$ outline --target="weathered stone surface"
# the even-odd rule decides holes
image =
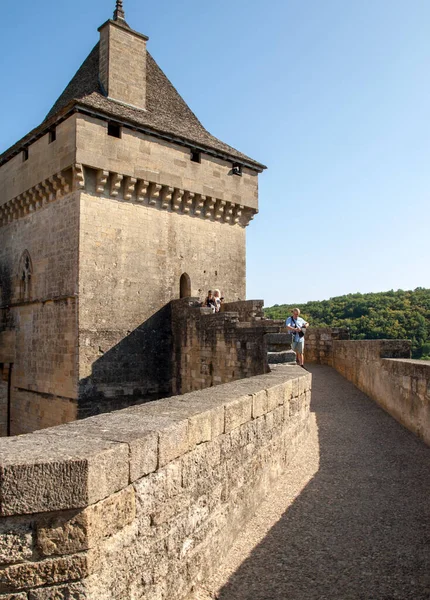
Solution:
[[[349,332],[348,328],[318,328],[310,327],[305,338],[305,362],[324,364],[328,365],[332,365],[332,354],[333,344],[338,340],[349,340]]]
[[[40,588],[29,592],[28,596],[28,600],[85,600],[90,597],[88,594],[85,584],[79,583],[71,583],[66,585],[49,587]]]
[[[164,467],[134,483],[134,487],[136,491],[136,512],[139,525],[143,525],[147,524],[148,518],[153,511],[159,506],[171,498],[176,496],[182,492],[182,463],[179,459],[168,464]]]
[[[57,583],[80,580],[88,575],[89,569],[89,561],[87,555],[81,554],[62,558],[54,559],[50,559],[34,563],[28,563],[7,567],[0,571],[0,592],[7,593],[44,585],[51,585]]]
[[[41,555],[46,556],[71,554],[95,547],[104,538],[112,536],[134,520],[135,516],[135,495],[133,487],[129,486],[120,492],[79,512],[64,512],[37,522],[37,548]]]
[[[333,341],[333,366],[346,378],[351,381],[360,389],[372,398],[397,420],[430,445],[430,394],[426,392],[430,387],[430,361],[419,361],[406,358],[410,352],[410,342],[399,340],[366,340],[362,341]]]
[[[296,356],[293,350],[283,350],[281,351],[274,351],[268,352],[268,360],[269,364],[274,364],[289,363],[296,364]]]
[[[125,443],[129,446],[130,480],[134,481],[156,469],[158,457],[158,435],[157,430],[165,423],[170,423],[172,419],[163,417],[155,419],[153,417],[149,418],[143,407],[133,407],[129,410],[116,411],[112,413],[99,415],[80,421],[57,427],[53,431],[67,435],[74,434],[107,441]]]
[[[190,417],[189,422],[189,443],[190,449],[194,446],[207,441],[214,439],[219,435],[223,433],[225,414],[224,406],[217,407]]]
[[[31,558],[33,550],[33,531],[30,523],[17,523],[15,519],[0,519],[0,564],[10,564],[24,561]]]
[[[250,420],[252,416],[252,396],[248,395],[236,399],[226,405],[225,410],[225,431],[226,433],[243,424]]]
[[[189,449],[188,428],[188,420],[183,420],[185,421],[174,422],[169,426],[162,429],[159,434],[159,457],[158,466],[161,467],[178,457],[186,453]]]
[[[0,440],[0,514],[5,515],[32,513],[86,506],[126,486],[129,480],[128,445],[85,437],[57,434],[51,432],[22,436]]]
[[[134,407],[122,412],[132,414],[134,418],[149,420],[147,426],[153,424],[156,418],[157,431],[163,428],[163,418],[167,427],[174,421],[181,421],[188,420],[189,429],[188,433],[190,449],[195,445],[214,438],[224,431],[224,409],[225,401],[223,397],[218,398],[203,391],[195,396],[191,393],[180,396],[176,396],[140,406]]]
[[[39,553],[43,556],[63,555],[76,553],[89,548],[88,538],[89,536],[88,527],[88,523],[85,517],[85,511],[76,513],[76,511],[70,512],[65,512],[57,515],[37,523],[37,548]]]
[[[285,387],[283,383],[271,387],[267,389],[268,401],[268,411],[272,411],[276,408],[284,403],[285,397]]]
[[[100,502],[89,507],[85,511],[85,518],[87,519],[89,535],[89,547],[92,548],[97,546],[100,541],[114,535],[133,522],[136,515],[136,510],[135,491],[133,486],[129,486],[121,491]]]
[[[148,405],[132,407],[113,415],[104,415],[29,436],[35,440],[36,464],[49,443],[68,460],[78,452],[77,447],[85,438],[85,427],[88,427],[88,446],[83,445],[82,450],[90,455],[125,447],[124,463],[127,471],[134,441],[149,433],[159,436],[159,461],[155,471],[142,476],[131,485],[123,478],[123,489],[89,505],[89,492],[85,506],[34,516],[36,543],[33,555],[23,560],[43,557],[40,561],[15,564],[1,571],[0,591],[9,594],[30,590],[28,600],[110,599],[127,600],[130,594],[143,598],[148,594],[162,594],[160,600],[185,598],[193,583],[209,574],[213,557],[229,546],[281,471],[294,455],[300,441],[307,431],[309,390],[292,400],[294,418],[290,419],[288,398],[298,377],[304,378],[303,390],[307,385],[308,375],[294,367],[280,367],[277,372],[250,380],[248,390],[244,382],[237,382]],[[273,411],[267,412],[270,389],[272,393]],[[7,521],[23,523],[27,517]],[[67,440],[67,452],[62,445]],[[127,437],[127,426],[132,434]]]
[[[266,389],[252,394],[252,418],[256,418],[263,415],[268,412],[268,398]]]
[[[0,594],[0,600],[27,600],[27,598],[28,598],[26,593],[19,593],[17,594]]]

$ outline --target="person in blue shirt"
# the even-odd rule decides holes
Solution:
[[[286,320],[286,327],[293,334],[292,343],[292,348],[296,354],[296,360],[298,365],[304,368],[304,336],[306,329],[310,324],[300,317],[300,311],[298,308],[294,308],[292,312],[292,316]]]

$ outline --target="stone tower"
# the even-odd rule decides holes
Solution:
[[[209,134],[147,51],[148,37],[129,28],[122,4],[118,0],[114,16],[99,28],[100,39],[42,123],[0,156],[0,436],[34,430],[126,404],[139,398],[155,398],[169,393],[169,365],[165,358],[169,340],[168,302],[183,296],[204,296],[208,288],[220,287],[226,298],[233,301],[245,299],[245,228],[258,210],[258,175],[265,167]]]

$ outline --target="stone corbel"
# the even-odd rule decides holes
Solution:
[[[196,201],[195,202],[195,206],[194,213],[196,216],[200,216],[206,200],[206,196],[202,195],[197,195]]]
[[[41,184],[43,188],[44,192],[43,192],[46,200],[46,204],[51,202],[55,199],[55,195],[52,192],[51,185],[50,187],[49,179],[44,180]]]
[[[12,203],[8,202],[6,206],[6,211],[7,221],[8,223],[12,222],[13,218],[13,208]]]
[[[165,210],[167,210],[170,206],[170,205],[174,191],[174,188],[172,187],[167,186],[163,186],[161,194],[161,208]]]
[[[111,180],[110,191],[110,195],[114,198],[118,196],[121,188],[121,186],[123,179],[123,175],[118,173],[112,173]]]
[[[41,208],[45,203],[46,205],[46,198],[44,189],[43,189],[41,184],[37,184],[34,188],[35,197],[37,198],[36,205],[37,208]]]
[[[59,196],[66,195],[70,190],[71,189],[69,184],[65,176],[62,172],[58,172],[55,176],[59,183],[59,194],[57,194],[57,199],[58,197]],[[82,171],[82,183],[81,181],[79,185],[84,184],[78,189],[84,189],[85,185],[83,178],[83,168]]]
[[[258,210],[252,209],[246,209],[244,212],[244,225],[247,226],[252,219],[253,221],[254,216],[258,213]]]
[[[149,204],[150,206],[154,206],[159,198],[160,198],[160,193],[162,189],[162,185],[157,183],[152,183],[150,187],[149,198]]]
[[[21,194],[20,197],[20,201],[22,209],[22,215],[23,217],[27,215],[29,212],[29,203],[27,199],[24,194]]]
[[[57,177],[57,176],[54,175],[49,178],[49,182],[52,189],[51,196],[52,196],[52,200],[57,199],[61,196],[61,183]]]
[[[147,196],[150,184],[149,181],[145,180],[140,180],[138,181],[136,197],[137,202],[143,202]]]
[[[175,189],[173,194],[172,203],[172,211],[177,212],[180,210],[181,205],[185,191],[181,189]]]
[[[15,216],[17,219],[23,216],[23,210],[22,206],[21,201],[17,198],[14,203],[14,208]]]
[[[10,200],[12,201],[8,202],[8,209],[10,213],[10,220],[14,220],[16,208],[16,205],[15,200]]]
[[[233,221],[235,224],[240,222],[240,221],[244,207],[243,205],[236,205],[235,211],[234,212]]]
[[[23,198],[21,194],[15,198],[15,203],[17,215],[17,218],[23,217],[25,214],[25,210]]]
[[[230,203],[228,203],[225,209],[225,222],[231,222],[233,214],[234,205]]]
[[[103,170],[104,169],[99,169],[98,171],[97,169],[96,180],[96,193],[100,194],[104,194],[109,177],[109,171]]]
[[[193,192],[185,191],[184,195],[183,204],[183,210],[184,214],[189,214],[192,207],[193,202],[195,195]]]
[[[74,165],[73,170],[73,188],[77,190],[83,190],[85,187],[85,179],[83,167],[82,165],[78,163]],[[64,192],[62,193],[66,193],[70,190],[64,190]],[[59,174],[60,178],[63,175]]]
[[[30,212],[34,211],[34,203],[32,193],[31,195],[30,190],[28,190],[22,194],[25,200],[26,204],[28,208],[28,212]]]
[[[126,177],[125,181],[124,192],[124,200],[131,200],[133,196],[137,181],[137,179],[133,177]]]
[[[215,220],[219,221],[221,220],[225,210],[226,202],[222,200],[218,200],[216,205],[215,214]]]
[[[216,201],[216,198],[212,198],[208,197],[206,201],[205,210],[205,218],[208,219],[214,216],[214,209]]]

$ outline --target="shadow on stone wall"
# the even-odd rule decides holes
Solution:
[[[105,344],[112,347],[93,362],[91,376],[80,380],[79,385],[79,400],[78,417],[83,418],[93,415],[123,408],[171,395],[172,363],[172,342],[171,307],[170,303],[163,307],[120,341],[112,346],[111,339],[118,336],[118,331],[81,332],[81,339],[89,338],[93,347],[98,345],[102,349]]]
[[[319,600],[326,597],[332,600],[359,599],[428,598],[430,547],[428,543],[430,532],[428,450],[423,443],[401,426],[349,382],[329,367],[312,366],[313,382],[311,410],[316,413],[319,432],[320,454],[320,469],[287,511],[224,586],[216,597],[221,600]]]

